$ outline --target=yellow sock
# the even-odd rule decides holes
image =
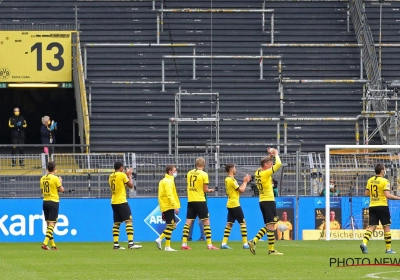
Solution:
[[[175,228],[174,224],[167,224],[167,225],[163,233],[164,236],[165,234],[166,241],[165,245],[166,247],[170,247],[171,242],[172,232]]]
[[[275,239],[274,232],[273,230],[269,230],[267,231],[268,243],[268,250],[270,251],[274,251],[274,247]]]
[[[182,244],[183,243],[187,243],[187,240],[189,232],[190,226],[187,224],[185,224],[183,230]]]
[[[206,239],[206,241],[208,246],[212,245],[211,234],[211,230],[210,225],[204,225],[204,232]]]
[[[242,237],[242,240],[243,244],[247,244],[247,228],[245,223],[241,223],[243,224],[240,224],[240,228]]]
[[[113,234],[113,240],[114,244],[118,244],[119,236],[119,231],[120,223],[114,223],[112,232]]]
[[[128,243],[133,243],[133,240],[134,232],[132,223],[127,223],[126,226],[126,231],[128,239]]]
[[[43,244],[47,245],[48,243],[48,242],[53,235],[54,226],[50,225],[47,228],[46,233],[45,240],[44,238]]]
[[[367,245],[368,242],[371,237],[372,233],[372,231],[368,229],[368,231],[367,229],[364,235],[363,242],[363,244]]]
[[[230,236],[231,228],[232,227],[226,226],[224,230],[224,236],[222,242],[222,244],[227,244],[229,236]]]
[[[267,228],[265,227],[263,227],[263,229],[262,227],[253,239],[254,243],[258,243],[256,242],[263,237],[266,233],[267,232]]]
[[[385,232],[384,235],[386,250],[390,250],[391,248],[391,232],[389,231],[390,232]]]

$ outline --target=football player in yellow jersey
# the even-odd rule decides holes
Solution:
[[[51,250],[58,250],[57,249],[53,235],[54,228],[56,224],[58,218],[59,206],[59,197],[58,192],[64,192],[64,189],[62,185],[62,181],[61,177],[55,176],[56,168],[56,164],[50,161],[47,165],[47,171],[49,172],[40,179],[40,187],[42,192],[43,198],[43,211],[47,227],[45,238],[41,247],[42,249],[46,250],[50,250],[50,249],[47,245],[49,240],[51,241]]]
[[[277,149],[268,148],[267,151],[269,155],[263,158],[260,163],[261,167],[255,172],[255,179],[256,185],[259,191],[259,201],[260,209],[262,213],[265,226],[261,228],[253,240],[248,241],[251,253],[255,254],[256,244],[265,234],[267,234],[268,242],[268,254],[277,255],[283,255],[274,249],[275,240],[274,231],[274,226],[278,219],[273,189],[273,185],[271,177],[282,165]],[[275,157],[275,163],[273,166],[273,157]]]
[[[170,247],[172,231],[176,228],[175,214],[179,214],[180,202],[177,193],[175,184],[174,179],[177,175],[177,168],[173,165],[167,165],[165,177],[159,182],[158,195],[158,200],[163,219],[166,223],[166,227],[162,234],[155,241],[158,249],[162,250],[161,242],[165,236],[166,240],[165,251],[178,251]]]
[[[205,166],[205,159],[201,157],[196,159],[196,169],[190,170],[187,174],[187,182],[188,202],[186,220],[183,230],[182,244],[181,249],[184,250],[192,250],[187,244],[187,242],[190,226],[197,217],[204,221],[204,231],[206,238],[207,248],[211,250],[216,250],[220,249],[212,245],[211,236],[211,232],[208,209],[206,201],[205,194],[209,193],[214,192],[214,189],[209,189],[208,186],[209,183],[208,174],[203,170]]]
[[[384,232],[384,236],[386,247],[386,253],[391,254],[397,253],[391,249],[391,235],[390,228],[391,220],[390,213],[388,205],[388,199],[396,200],[400,200],[400,197],[390,194],[390,181],[383,177],[386,175],[385,165],[381,164],[377,164],[375,167],[375,173],[377,174],[369,179],[366,186],[365,195],[370,197],[369,212],[369,225],[364,235],[363,242],[360,246],[362,253],[367,254],[368,252],[367,248],[367,244],[372,235],[376,228],[379,224],[381,222]]]
[[[285,210],[282,214],[281,220],[276,223],[274,227],[277,232],[277,239],[280,240],[292,240],[292,236],[291,233],[293,229],[292,223],[287,219],[288,217],[287,213]]]
[[[330,230],[340,230],[341,228],[340,224],[336,219],[336,214],[332,209],[330,212]],[[325,219],[319,227],[320,230],[326,230]]]
[[[245,249],[249,249],[247,242],[247,230],[243,212],[239,202],[240,194],[244,192],[246,188],[247,184],[251,179],[251,177],[248,173],[243,179],[243,183],[239,186],[235,178],[236,169],[234,164],[229,163],[225,167],[226,172],[227,170],[228,175],[225,179],[225,183],[226,191],[228,198],[227,205],[228,213],[227,218],[227,222],[226,226],[224,230],[224,236],[222,242],[221,249],[233,249],[227,245],[228,238],[229,238],[232,226],[235,222],[235,219],[240,224],[240,228],[242,236],[243,248]]]
[[[111,200],[111,207],[112,205],[114,223],[112,233],[113,231],[113,237],[114,245],[113,249],[126,249],[119,245],[119,229],[122,222],[126,222],[126,231],[128,238],[128,249],[138,249],[142,247],[141,245],[135,245],[133,241],[134,230],[133,229],[131,210],[126,197],[126,185],[130,188],[134,188],[132,177],[133,169],[131,168],[127,169],[125,174],[124,171],[124,165],[120,162],[115,162],[114,165],[115,172],[112,173],[109,177],[109,186],[110,186],[112,195]]]

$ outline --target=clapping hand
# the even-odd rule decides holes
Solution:
[[[251,179],[251,175],[247,174],[246,175],[245,177],[244,175],[243,182],[244,182],[248,183]]]
[[[133,168],[127,168],[125,173],[127,173],[125,174],[129,177],[131,177],[133,172]]]

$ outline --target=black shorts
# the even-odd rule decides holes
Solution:
[[[228,209],[227,222],[232,224],[236,221],[234,220],[238,221],[239,224],[245,223],[244,215],[242,210],[241,206],[237,206],[239,207],[230,208],[226,208]]]
[[[53,222],[57,222],[59,210],[59,202],[49,201],[43,201],[43,209],[45,220],[46,221]]]
[[[164,222],[165,220],[166,224],[174,224],[176,223],[175,210],[173,209],[169,209],[171,210],[168,210],[164,212],[162,212],[162,218]]]
[[[377,226],[379,225],[379,221],[381,222],[382,226],[390,225],[391,224],[391,220],[389,208],[388,206],[377,206],[373,207],[369,207],[369,225],[372,226]]]
[[[275,201],[261,201],[259,204],[263,217],[265,225],[266,224],[275,224],[277,221],[278,223],[279,218],[276,211],[276,205]]]
[[[195,217],[199,217],[200,220],[204,220],[209,218],[209,214],[207,204],[204,200],[204,202],[188,202],[187,210],[187,214],[186,218],[189,219],[193,220],[197,218]]]
[[[132,220],[131,210],[129,205],[126,201],[126,203],[118,204],[112,204],[113,213],[114,223],[117,222],[123,222],[127,220]]]

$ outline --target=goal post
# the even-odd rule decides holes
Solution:
[[[326,240],[337,239],[362,239],[362,235],[368,222],[368,214],[369,198],[364,195],[366,184],[369,178],[375,175],[374,168],[376,164],[381,163],[385,165],[387,172],[386,178],[390,181],[391,191],[397,191],[398,182],[397,179],[400,178],[397,173],[400,169],[400,145],[325,145],[325,199],[325,213],[321,213],[321,218],[324,218],[325,225],[321,225],[323,231],[325,230]],[[392,219],[392,225],[391,230],[398,227],[399,214],[397,210],[400,205],[398,201],[393,202],[389,201],[389,205]],[[337,196],[330,194],[330,179],[334,179],[338,185],[339,183],[341,193]],[[336,222],[331,218],[336,216],[341,216],[341,221]],[[394,239],[400,239],[400,234],[392,234]],[[380,233],[382,233],[377,231],[375,238],[381,238]],[[339,233],[340,228],[342,236],[338,237]]]

